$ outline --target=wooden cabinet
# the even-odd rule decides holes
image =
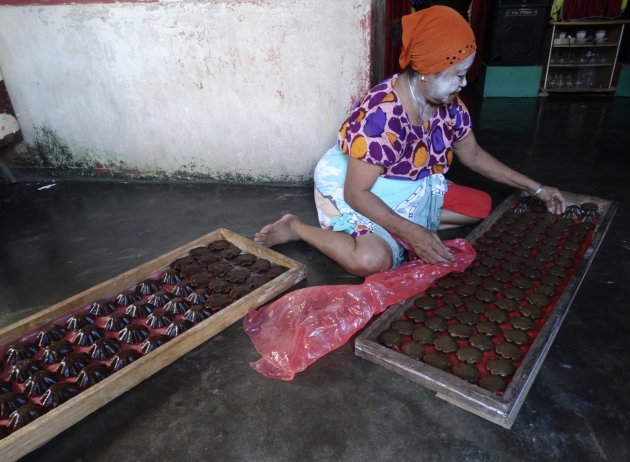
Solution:
[[[541,86],[541,96],[551,93],[582,92],[613,92],[617,89],[613,85],[617,69],[617,59],[621,42],[626,24],[630,22],[625,20],[610,20],[602,21],[551,22],[546,41],[544,61],[545,65]]]

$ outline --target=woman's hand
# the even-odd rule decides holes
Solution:
[[[425,262],[430,263],[447,262],[453,260],[453,256],[437,235],[423,227],[416,225],[413,233],[407,236],[406,242],[420,259]]]
[[[542,186],[542,190],[535,196],[544,202],[549,212],[555,214],[561,214],[565,212],[566,206],[566,201],[564,197],[560,191],[556,188],[551,186]]]

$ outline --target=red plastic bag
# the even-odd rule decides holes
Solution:
[[[371,318],[393,304],[404,300],[426,290],[434,280],[452,271],[463,271],[475,259],[475,253],[471,245],[462,238],[444,242],[454,256],[454,261],[449,263],[427,264],[418,260],[406,263],[397,268],[368,276],[361,285],[316,286],[294,291],[257,311],[251,309],[244,321],[244,328],[262,358],[250,364],[255,370],[268,377],[288,381],[322,356],[340,347],[364,326]]]

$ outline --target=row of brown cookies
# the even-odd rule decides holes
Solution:
[[[0,360],[0,422],[6,421],[7,425],[0,424],[0,438],[32,421],[50,409],[55,407],[157,348],[253,290],[285,272],[286,268],[271,264],[268,260],[246,253],[227,241],[222,240],[191,250],[188,256],[176,260],[155,279],[151,278],[141,281],[136,287],[123,291],[114,297],[93,302],[88,309],[72,316],[63,322],[42,329],[33,335],[33,341],[21,341],[9,346],[3,353],[4,361]]]
[[[425,295],[414,300],[414,307],[407,310],[403,319],[394,322],[379,338],[380,342],[411,357],[443,370],[447,370],[490,391],[499,392],[504,390],[544,319],[554,299],[587,242],[594,225],[592,220],[579,221],[568,217],[558,217],[548,213],[535,202],[532,206],[506,212],[475,244],[478,253],[476,261],[463,273],[454,273],[438,280],[426,291]]]

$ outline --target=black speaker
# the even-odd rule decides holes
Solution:
[[[495,0],[492,7],[487,39],[487,52],[485,56],[486,63],[490,66],[526,66],[539,64],[544,31],[548,16],[549,5],[547,1],[541,0]]]

